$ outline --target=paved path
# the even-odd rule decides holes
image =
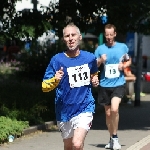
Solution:
[[[141,106],[137,107],[134,107],[134,104],[121,104],[120,109],[120,119],[118,135],[122,146],[122,150],[150,150],[150,95],[146,95],[145,97],[141,97]],[[27,135],[27,136],[22,138],[16,139],[13,143],[9,143],[2,146],[0,146],[0,150],[63,150],[63,143],[59,132],[57,131],[53,132],[48,130],[45,132],[40,132],[36,134]],[[105,124],[105,115],[103,111],[97,111],[94,117],[92,128],[88,134],[86,139],[85,142],[85,150],[104,150],[104,147],[106,143],[107,143],[109,139],[109,135]]]

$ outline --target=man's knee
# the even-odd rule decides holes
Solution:
[[[118,112],[118,108],[112,108],[111,111],[111,113],[116,114],[118,114],[119,110]]]
[[[107,118],[109,118],[107,119],[111,118],[111,112],[110,111],[108,112],[106,111],[105,113]]]
[[[73,146],[74,150],[79,150],[83,148],[83,143],[81,141],[77,140],[76,140],[74,141],[73,142]]]
[[[64,144],[64,149],[67,150],[72,150],[72,138],[67,138],[69,139],[65,139],[63,140]]]

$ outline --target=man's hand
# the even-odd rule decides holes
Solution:
[[[103,54],[103,56],[102,54],[100,58],[97,58],[97,65],[98,67],[103,63],[105,62],[107,58],[106,54]]]
[[[98,75],[93,75],[92,77],[91,75],[91,80],[93,87],[97,87],[99,84]]]
[[[64,74],[63,69],[63,67],[61,67],[59,71],[56,71],[55,77],[57,80],[61,80]]]
[[[105,54],[101,55],[102,64],[103,63],[106,61],[107,57],[107,56],[108,55]]]
[[[125,70],[123,69],[125,68],[123,63],[121,61],[118,66],[118,69],[121,71]]]

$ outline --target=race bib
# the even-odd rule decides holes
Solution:
[[[120,70],[119,72],[118,65],[120,64],[107,64],[109,65],[105,65],[105,77],[108,78],[115,78],[120,76]]]
[[[84,86],[85,85],[89,85],[90,83],[90,70],[88,66],[88,64],[84,64],[84,65],[73,67],[71,67],[67,68],[67,71],[69,76],[69,80],[70,86],[71,88]]]

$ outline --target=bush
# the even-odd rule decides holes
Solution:
[[[0,119],[0,143],[4,142],[8,140],[8,136],[11,135],[15,136],[13,137],[20,136],[21,136],[24,129],[28,127],[29,127],[29,125],[27,121],[18,121],[14,119],[14,120],[11,119],[7,117],[1,116]]]
[[[54,44],[49,47],[40,46],[40,44],[36,49],[35,47],[31,49],[28,51],[23,50],[19,56],[18,55],[17,61],[21,62],[15,66],[19,68],[18,71],[16,73],[16,75],[20,78],[27,78],[28,80],[37,81],[42,81],[45,71],[49,63],[51,58],[57,53],[62,51],[62,46],[58,46],[61,44],[57,43],[59,44]]]
[[[41,87],[41,82],[36,83],[34,82],[30,82],[24,81],[20,82],[16,81],[4,80],[6,81],[1,82],[0,86],[1,90],[0,101],[0,115],[6,116],[12,118],[10,119],[15,119],[25,121],[29,121],[29,125],[33,125],[45,122],[43,121],[55,120],[55,109],[54,105],[55,91],[52,91],[48,93],[43,93]]]

